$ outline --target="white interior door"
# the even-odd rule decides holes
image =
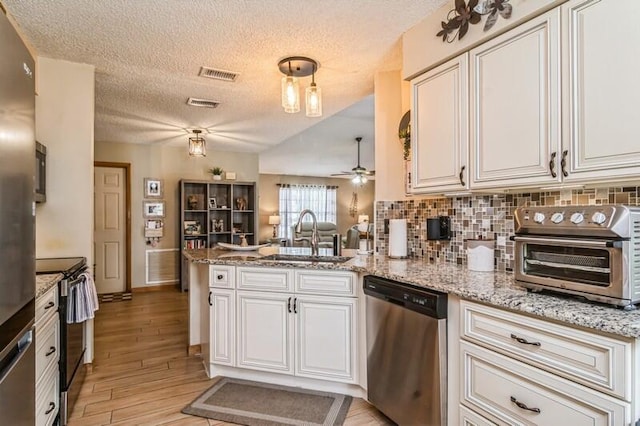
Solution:
[[[95,184],[94,191],[94,242],[95,280],[98,293],[109,293],[122,292],[126,290],[125,258],[126,252],[126,226],[125,213],[126,177],[124,169],[113,167],[94,167]]]

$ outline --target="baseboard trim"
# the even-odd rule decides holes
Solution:
[[[141,287],[133,287],[131,292],[135,293],[152,292],[159,291],[178,290],[179,288],[179,284],[168,284],[164,285],[149,286]]]
[[[196,344],[198,345],[192,345],[188,346],[188,354],[189,356],[202,354],[201,353],[202,351],[201,344]]]

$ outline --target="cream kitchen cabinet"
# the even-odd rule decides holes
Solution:
[[[297,376],[350,383],[356,383],[356,338],[357,300],[352,298],[273,293],[267,292],[237,291],[238,325],[238,367],[292,374]]]
[[[637,102],[640,97],[640,83],[637,76],[640,61],[639,56],[620,47],[627,44],[635,45],[640,38],[640,27],[637,20],[640,15],[640,3],[636,0],[572,0],[562,5],[563,87],[563,153],[565,181],[593,181],[632,178],[637,179],[640,172],[640,144],[637,136],[640,132]]]
[[[470,134],[471,188],[478,189],[505,186],[560,183],[560,168],[560,9],[555,9],[481,45],[469,52],[470,72]]]
[[[60,328],[57,305],[58,297],[58,288],[56,284],[36,301],[35,335],[36,353],[35,367],[36,375],[36,426],[48,426],[54,424],[59,410],[59,369],[58,365],[60,348]]]
[[[460,373],[459,401],[461,405],[460,418],[472,424],[474,415],[480,424],[510,425],[514,424],[545,425],[558,423],[577,425],[631,425],[633,402],[636,398],[632,384],[635,373],[631,363],[635,356],[633,342],[628,339],[616,339],[468,301],[461,300],[459,312],[459,328],[460,342],[459,351]]]
[[[358,303],[356,286],[357,274],[349,271],[259,267],[246,266],[210,265],[208,272],[208,294],[201,298],[201,350],[209,376],[216,375],[220,367],[253,370],[357,385],[357,334]]]
[[[412,146],[412,164],[413,170],[412,193],[457,191],[469,188],[468,171],[468,55],[466,53],[416,78],[411,81],[412,108],[411,112],[412,132],[411,138]]]

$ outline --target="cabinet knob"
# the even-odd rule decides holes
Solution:
[[[224,275],[220,274],[218,276],[217,274],[217,279],[220,280],[222,280],[224,277]]]

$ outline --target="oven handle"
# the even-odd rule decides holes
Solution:
[[[513,241],[519,242],[539,244],[552,244],[560,246],[582,247],[587,248],[622,248],[624,242],[620,240],[600,240],[556,238],[542,237],[531,237],[513,236],[509,239]]]

